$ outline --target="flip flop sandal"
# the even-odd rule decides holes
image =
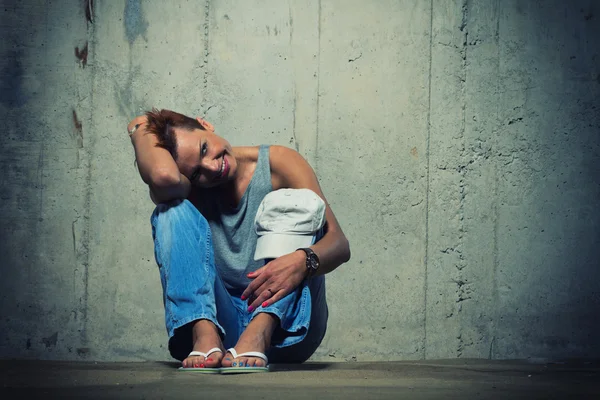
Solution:
[[[207,368],[183,367],[183,366],[178,368],[179,371],[190,372],[202,373],[209,374],[216,374],[220,372],[220,368]],[[221,348],[212,348],[206,353],[198,351],[193,351],[189,353],[188,357],[195,356],[202,356],[206,359],[210,355],[217,352],[222,352]]]
[[[221,367],[221,374],[237,374],[252,373],[269,372],[268,359],[264,353],[254,351],[238,354],[234,348],[226,350],[233,355],[234,359],[240,357],[245,357],[243,356],[252,357],[256,357],[261,359],[265,361],[266,365],[265,367],[251,367],[247,366],[245,367],[239,366],[233,367]]]

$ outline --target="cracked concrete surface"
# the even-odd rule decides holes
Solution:
[[[314,167],[328,199],[351,243],[353,259],[327,278],[330,318],[327,337],[312,359],[320,361],[377,361],[452,358],[526,359],[600,358],[597,311],[600,307],[599,237],[600,167],[600,9],[596,1],[440,0],[398,1],[320,0],[302,2],[270,0],[257,4],[230,0],[120,1],[101,2],[70,0],[58,2],[1,0],[0,116],[7,122],[0,138],[0,202],[3,278],[0,282],[0,358],[121,361],[168,360],[158,273],[153,258],[149,219],[153,207],[133,164],[133,154],[124,128],[129,119],[154,106],[206,117],[233,144],[279,143],[297,149]]]
[[[459,399],[482,398],[488,399],[575,398],[596,398],[600,393],[597,365],[589,363],[533,364],[513,362],[474,360],[448,360],[444,361],[357,363],[310,363],[302,365],[275,365],[268,374],[232,375],[204,375],[178,371],[172,363],[93,363],[71,362],[0,362],[0,394],[5,398],[42,397],[61,398],[187,398],[209,393],[214,398],[243,397],[247,399],[283,398],[290,399],[396,399],[400,398],[423,399],[455,398]]]

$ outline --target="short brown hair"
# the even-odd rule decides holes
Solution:
[[[157,136],[158,142],[156,146],[166,149],[172,156],[175,161],[178,157],[177,150],[177,143],[174,128],[184,129],[190,131],[196,129],[205,130],[205,128],[195,119],[173,111],[164,109],[159,110],[153,107],[152,111],[146,112],[147,120],[147,124],[146,128],[148,132]]]

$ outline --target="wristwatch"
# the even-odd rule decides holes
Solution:
[[[308,248],[300,248],[296,250],[301,250],[305,252],[306,254],[306,266],[309,271],[308,277],[312,277],[317,271],[320,265],[320,261],[318,257],[314,251],[312,249]]]

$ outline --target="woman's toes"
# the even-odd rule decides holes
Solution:
[[[209,357],[204,362],[205,366],[208,367],[216,367],[218,363],[218,362],[215,358]]]
[[[200,368],[204,367],[204,359],[201,357],[195,357],[186,359],[182,362],[182,366],[185,368]]]
[[[259,359],[251,358],[252,359],[248,359],[240,360],[237,366],[242,367],[263,367],[264,362],[263,361]]]
[[[247,360],[248,359],[236,359],[233,364],[234,367],[245,367]]]
[[[224,367],[232,367],[233,362],[233,358],[231,354],[228,351],[223,358],[222,363],[221,365]]]
[[[243,367],[241,368],[250,367],[263,367],[265,363],[263,360],[252,357],[253,358],[242,358],[236,359],[230,358],[229,353],[223,358],[222,367],[237,367],[235,368]]]

